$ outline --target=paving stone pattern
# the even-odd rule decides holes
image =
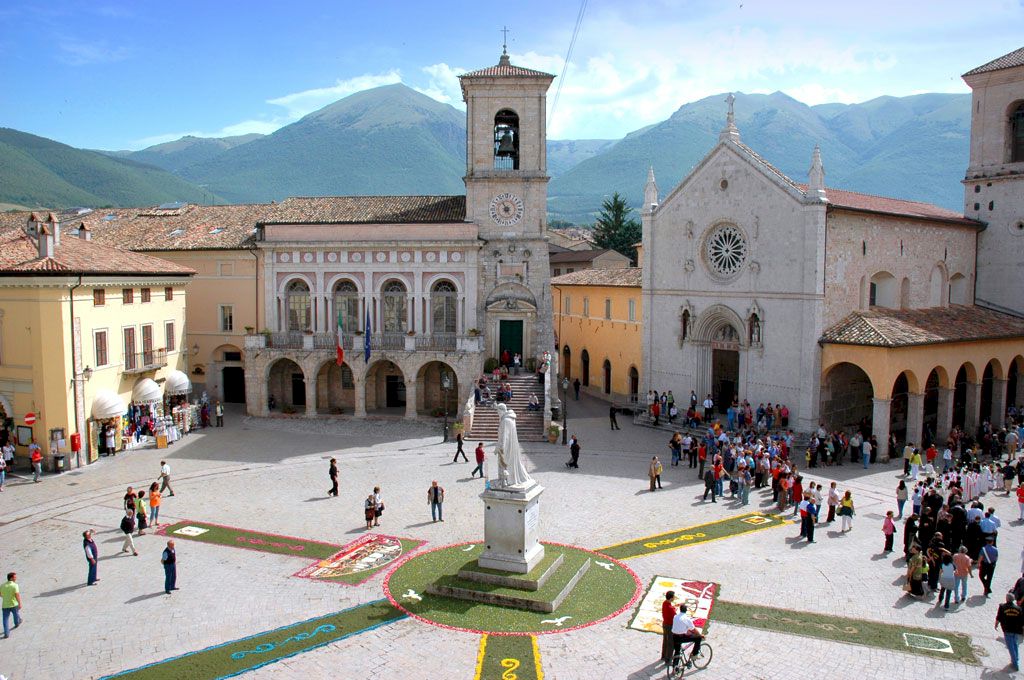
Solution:
[[[166,538],[150,533],[135,540],[141,556],[120,553],[120,502],[127,485],[146,486],[156,479],[161,458],[171,462],[176,496],[164,498],[160,519],[167,524],[189,519],[343,546],[365,532],[362,501],[377,484],[389,508],[377,532],[427,541],[427,548],[481,539],[483,481],[468,477],[473,463],[451,463],[455,443],[442,445],[436,424],[245,419],[229,410],[226,427],[193,434],[164,451],[145,450],[104,459],[85,470],[46,476],[40,485],[13,479],[0,498],[0,572],[18,570],[26,623],[0,644],[0,672],[12,680],[57,680],[100,677],[382,599],[383,574],[347,587],[294,577],[295,557],[178,540],[179,591],[165,596],[159,555]],[[999,598],[1019,576],[1022,538],[1015,497],[989,494],[985,499],[1004,520],[992,599],[983,598],[978,580],[972,580],[967,604],[947,610],[905,597],[901,589],[904,566],[900,555],[881,556],[883,512],[895,508],[894,492],[901,466],[818,468],[810,477],[851,489],[859,511],[851,533],[820,524],[814,545],[797,540],[795,525],[712,541],[691,549],[666,551],[628,560],[645,584],[657,574],[720,583],[722,600],[969,634],[981,665],[715,622],[709,628],[715,659],[699,678],[794,678],[794,672],[833,679],[1004,678],[1009,655],[992,625]],[[561,446],[535,442],[525,446],[529,472],[546,487],[540,527],[544,539],[593,549],[756,511],[770,511],[770,498],[757,491],[746,508],[726,498],[713,505],[700,499],[703,488],[693,469],[669,466],[668,432],[622,424],[622,431],[608,432],[606,404],[585,398],[570,403],[569,431],[578,433],[582,449],[579,471],[563,467],[569,453]],[[246,673],[250,678],[474,678],[481,636],[442,629],[407,618]],[[537,638],[545,679],[657,678],[660,639],[628,628],[631,610],[596,626]],[[100,584],[86,588],[80,533],[87,527],[97,528]],[[447,489],[443,522],[432,522],[425,492],[433,478]],[[648,493],[647,467],[653,454],[665,461],[664,490]],[[341,472],[341,498],[328,498],[328,457],[337,456]]]

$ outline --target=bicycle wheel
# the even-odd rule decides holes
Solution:
[[[702,643],[699,654],[691,655],[690,660],[694,667],[698,669],[703,669],[707,667],[711,661],[713,654],[713,649],[707,643]]]

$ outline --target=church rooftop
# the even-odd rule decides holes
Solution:
[[[561,275],[551,279],[551,284],[555,286],[563,285],[570,286],[590,286],[641,287],[642,268],[636,267],[628,268],[592,269],[582,270]]]
[[[422,196],[345,196],[323,197],[291,197],[278,204],[261,223],[267,224],[391,224],[464,222],[466,218],[466,203],[464,195]]]
[[[1011,338],[1024,336],[1024,319],[1011,315],[974,305],[950,305],[946,307],[898,310],[881,308],[855,311],[825,331],[818,342],[826,344],[890,347],[897,347]]]
[[[963,74],[964,77],[988,72],[1001,70],[1020,66],[1024,66],[1024,47],[1018,49],[971,70]]]

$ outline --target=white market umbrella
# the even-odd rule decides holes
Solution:
[[[172,370],[167,376],[164,385],[164,395],[169,396],[186,395],[191,392],[191,384],[187,375],[183,372],[179,370]]]
[[[112,391],[100,389],[97,392],[93,399],[91,411],[91,418],[94,420],[104,420],[124,415],[127,410],[127,406],[118,394]]]
[[[144,404],[158,402],[162,401],[162,394],[160,388],[155,381],[149,378],[143,378],[137,382],[132,391],[132,403],[139,404]]]

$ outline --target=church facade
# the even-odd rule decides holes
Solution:
[[[712,399],[720,413],[736,401],[787,407],[790,428],[800,431],[859,428],[876,437],[883,457],[891,433],[900,441],[943,440],[954,425],[972,430],[985,421],[1001,427],[1007,404],[1023,403],[1024,321],[1000,310],[975,305],[975,282],[990,275],[988,258],[976,245],[987,224],[936,206],[827,188],[823,161],[817,147],[809,156],[808,183],[796,183],[742,142],[728,97],[728,117],[717,144],[685,179],[661,200],[652,168],[647,180],[643,210],[643,389],[654,389]]]

